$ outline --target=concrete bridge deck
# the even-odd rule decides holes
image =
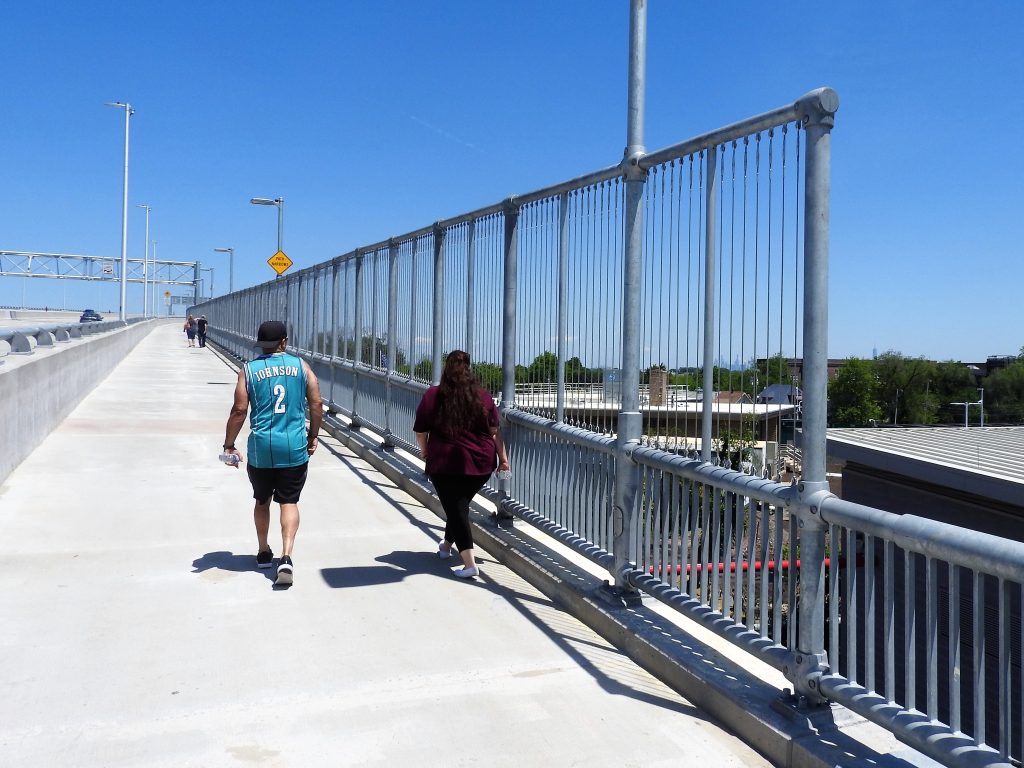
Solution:
[[[766,760],[483,551],[481,580],[459,582],[433,554],[442,526],[438,518],[329,436],[312,461],[295,554],[296,586],[285,592],[273,590],[268,574],[255,568],[250,490],[245,475],[216,461],[236,375],[211,349],[187,349],[178,323],[157,326],[0,486],[0,521],[5,553],[0,570],[0,764],[15,766],[268,766],[588,766],[767,765]]]

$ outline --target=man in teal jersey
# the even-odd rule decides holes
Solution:
[[[250,433],[247,445],[249,459],[247,469],[255,500],[254,519],[258,539],[257,568],[268,568],[273,566],[273,554],[268,542],[271,499],[279,504],[282,535],[282,555],[279,561],[275,586],[288,587],[293,583],[292,549],[299,522],[298,501],[306,479],[309,458],[315,451],[322,418],[322,402],[317,378],[304,360],[287,352],[286,325],[279,321],[266,321],[258,327],[257,344],[264,354],[245,364],[239,372],[232,408],[226,426],[224,452],[242,457],[234,444],[248,412],[250,416]],[[309,409],[309,428],[306,428],[306,405]]]

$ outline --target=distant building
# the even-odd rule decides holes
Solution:
[[[758,393],[754,402],[761,404],[776,405],[796,405],[800,403],[802,399],[802,392],[796,385],[777,384],[773,384],[768,386]]]

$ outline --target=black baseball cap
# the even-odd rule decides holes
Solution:
[[[280,321],[265,321],[259,326],[256,345],[265,350],[270,350],[275,348],[279,345],[280,341],[287,337],[287,332],[285,324]]]

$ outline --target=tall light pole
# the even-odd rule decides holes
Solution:
[[[233,292],[233,260],[234,248],[227,247],[229,248],[214,248],[214,252],[225,253],[229,253],[229,293]]]
[[[283,220],[283,198],[279,197],[274,199],[262,198],[251,198],[250,203],[256,205],[272,205],[278,207],[278,235],[277,250],[282,252]]]
[[[144,298],[144,317],[149,317],[149,288],[148,283],[149,261],[149,226],[151,207],[145,204],[137,204],[136,207],[145,209],[146,218],[145,231],[145,240],[143,294]],[[155,315],[155,304],[153,308]]]
[[[210,289],[210,294],[207,298],[213,298],[215,292],[214,279],[214,267],[207,267],[205,268],[200,268],[200,272],[210,272],[210,280],[211,284]]]
[[[122,227],[121,266],[120,291],[120,301],[119,320],[126,321],[127,263],[128,181],[129,153],[129,130],[130,118],[134,111],[130,104],[119,102],[109,102],[105,105],[124,109],[125,113],[124,146],[123,206]]]
[[[154,272],[154,278],[152,283],[153,291],[152,301],[153,307],[153,313],[154,317],[158,317],[159,314],[157,300],[157,287],[156,289],[158,270],[157,263],[157,241],[153,240],[151,243],[152,249],[152,256]]]

